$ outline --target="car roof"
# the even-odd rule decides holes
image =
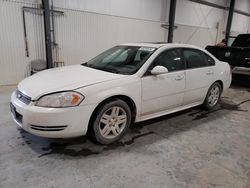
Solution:
[[[163,47],[174,48],[178,47],[179,48],[192,48],[196,49],[203,50],[205,49],[196,46],[187,44],[179,43],[174,43],[158,42],[138,42],[134,43],[130,43],[122,44],[122,46],[137,46],[146,47],[159,48]]]

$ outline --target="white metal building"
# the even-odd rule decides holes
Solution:
[[[163,28],[161,24],[167,24],[169,12],[169,0],[87,0],[83,1],[79,0],[72,0],[68,1],[54,0],[54,8],[64,12],[64,15],[55,15],[55,38],[59,48],[59,52],[58,59],[67,65],[78,64],[88,60],[105,49],[121,43],[147,41],[145,42],[158,41],[166,41],[167,37],[167,29]],[[22,7],[39,7],[41,2],[38,0],[0,0],[0,54],[1,58],[0,63],[0,85],[5,85],[16,84],[25,77],[30,74],[30,61],[37,59],[45,59],[45,50],[43,21],[41,13],[29,11],[25,12],[25,16],[27,37],[27,45],[29,57],[26,56],[22,12]],[[178,0],[176,11],[176,27],[174,37],[174,42],[192,44],[204,47],[207,45],[216,43],[222,39],[224,34],[227,16],[227,11],[200,4],[186,0]],[[232,29],[233,36],[242,33],[246,33],[250,31],[250,22],[249,17],[235,13]],[[236,1],[236,8],[248,12],[250,11],[250,2],[247,0]],[[211,2],[226,6],[229,2],[226,0],[209,0]]]
[[[228,188],[250,188],[250,0],[0,0],[0,188]]]

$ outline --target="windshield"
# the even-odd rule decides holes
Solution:
[[[133,74],[139,70],[139,69],[151,55],[155,50],[156,48],[147,47],[129,46],[116,46],[104,52],[88,62],[81,65],[101,70],[120,74],[125,74],[129,75]]]

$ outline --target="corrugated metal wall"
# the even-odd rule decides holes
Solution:
[[[56,41],[59,45],[59,60],[64,61],[66,65],[78,64],[88,60],[102,51],[115,45],[128,42],[153,41],[164,41],[166,31],[162,28],[160,22],[113,16],[74,10],[58,8],[54,8],[58,10],[64,11],[64,16],[55,16],[55,25]],[[26,4],[22,2],[8,1],[0,0],[0,58],[0,85],[15,84],[28,75],[29,71],[29,62],[35,59],[45,59],[44,33],[43,24],[43,16],[31,13],[26,13],[26,18],[28,41],[30,57],[25,57],[25,47],[23,27],[21,6],[27,6],[38,7],[38,5],[30,3]]]
[[[174,36],[174,42],[179,42],[196,45],[202,47],[209,45],[213,45],[222,40],[224,36],[222,33],[224,29],[225,21],[225,10],[223,10],[205,5],[185,0],[178,0],[176,7],[176,18],[175,22],[178,27],[175,31]],[[225,6],[226,4],[226,0],[210,0],[210,2]]]
[[[199,27],[191,26],[176,24],[178,28],[175,30],[174,37],[174,42],[178,43],[182,43],[196,45],[201,47],[205,47],[208,45],[213,45],[217,43],[218,41],[216,40],[221,40],[222,37],[218,36],[219,37],[216,37],[218,32],[217,29],[213,28]]]
[[[24,33],[23,29],[22,8],[24,6],[34,7],[38,7],[38,5],[30,3],[24,3],[13,1],[6,1],[0,0],[0,85],[15,84],[29,74],[29,61],[36,59],[44,59],[45,55],[44,50],[44,38],[42,20],[42,16],[37,14],[29,13],[25,13],[27,27],[28,45],[30,57],[26,57],[25,46]]]
[[[88,60],[99,53],[106,49],[118,44],[130,42],[153,41],[164,41],[165,29],[161,28],[161,23],[157,22],[134,19],[121,17],[112,16],[80,11],[76,11],[56,8],[59,10],[64,11],[65,15],[60,17],[56,18],[56,23],[55,27],[56,33],[56,40],[59,44],[61,60],[65,61],[66,65],[77,64]]]

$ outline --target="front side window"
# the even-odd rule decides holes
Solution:
[[[153,53],[156,49],[156,48],[149,47],[127,46],[116,46],[104,52],[86,63],[82,64],[83,66],[87,66],[92,68],[114,73],[131,75],[138,71],[140,68],[145,62]]]
[[[154,61],[154,66],[161,65],[159,66],[163,66],[167,68],[169,72],[176,71],[184,69],[184,66],[182,58],[180,49],[171,49],[173,50],[168,50],[163,52],[158,56],[157,57]]]
[[[187,63],[187,68],[197,68],[202,67],[209,66],[208,62],[203,55],[201,51],[194,49],[183,49],[183,54],[185,59]]]

